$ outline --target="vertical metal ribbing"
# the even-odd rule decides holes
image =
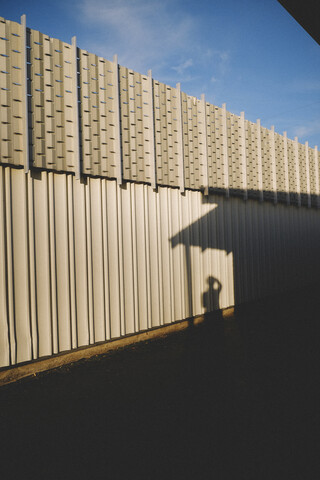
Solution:
[[[145,259],[146,263],[145,262],[146,270],[146,279],[147,287],[146,291],[147,297],[146,305],[147,309],[147,329],[152,328],[152,301],[151,278],[151,271],[150,248],[150,239],[149,216],[149,206],[148,187],[144,186],[143,190],[144,200],[144,207],[145,229],[145,235],[146,255]]]
[[[284,178],[285,183],[285,187],[286,195],[287,200],[286,201],[287,205],[290,205],[290,194],[289,179],[288,158],[287,137],[287,131],[283,132],[283,152],[284,170],[285,180]]]
[[[92,265],[93,267],[92,254],[92,219],[91,221],[92,214],[90,194],[91,184],[91,180],[89,177],[85,190],[85,208],[86,216],[85,214],[86,229],[87,267],[87,277],[88,285],[87,283],[88,301],[88,319],[89,329],[88,327],[89,335],[89,344],[94,344],[94,312],[93,289],[93,272]]]
[[[7,286],[8,318],[9,332],[10,360],[10,365],[16,364],[17,358],[17,352],[16,333],[15,322],[14,299],[14,286],[13,263],[13,241],[12,222],[13,218],[12,211],[12,192],[11,177],[12,169],[8,168],[4,170],[5,178],[5,199],[4,197],[5,205],[5,231],[6,235],[5,242],[7,246],[6,256],[7,264],[7,280],[6,278]]]
[[[262,158],[261,137],[261,128],[260,119],[257,119],[256,126],[257,124],[257,158],[258,176],[258,180],[260,196],[260,201],[264,200],[263,184],[262,163]]]
[[[203,165],[204,189],[204,193],[207,197],[209,194],[209,171],[208,161],[207,138],[207,133],[206,110],[206,105],[205,94],[201,94],[201,99],[202,111],[201,120],[203,124]]]
[[[299,207],[301,206],[301,197],[300,178],[299,165],[298,146],[298,137],[295,137],[294,140],[294,155],[295,165],[296,181],[296,185],[298,200],[297,202]]]
[[[105,324],[106,340],[109,340],[111,338],[110,323],[110,303],[109,294],[110,290],[109,279],[109,269],[108,246],[108,238],[107,215],[107,182],[105,178],[102,181],[102,229],[103,249],[104,271],[103,275],[104,279],[104,286],[105,308]]]
[[[226,107],[226,103],[225,103],[223,104],[222,105],[222,119],[223,151],[223,156],[224,164],[223,162],[224,176],[224,187],[226,191],[226,197],[229,197],[229,178],[228,163],[228,159],[227,138],[227,128]]]
[[[163,274],[163,258],[161,236],[161,231],[162,225],[161,220],[161,201],[160,203],[161,196],[160,194],[161,188],[156,196],[155,202],[156,206],[157,236],[157,248],[158,260],[157,258],[158,264],[158,281],[159,303],[159,325],[164,325],[164,298],[163,285],[164,287],[163,279],[164,275]]]
[[[181,302],[181,306],[182,318],[186,318],[186,310],[185,305],[186,307],[185,282],[187,281],[186,276],[184,272],[184,258],[183,245],[181,244],[179,245],[180,255],[180,282],[182,287]],[[179,231],[180,233],[183,229],[183,206],[182,204],[185,200],[185,198],[180,195],[179,198],[178,207],[179,211],[178,216],[179,214]]]
[[[118,258],[119,284],[119,300],[120,334],[124,336],[126,332],[125,321],[124,296],[124,275],[123,252],[123,240],[122,217],[123,214],[122,209],[122,190],[118,188],[116,201],[117,215],[117,224],[118,230],[117,234],[118,244]]]
[[[271,145],[270,146],[271,158],[272,178],[272,186],[274,197],[274,203],[277,203],[277,192],[276,171],[275,150],[275,143],[274,126],[272,126],[270,132]]]
[[[241,164],[242,170],[242,184],[244,192],[244,200],[248,200],[247,181],[247,169],[246,148],[246,144],[245,123],[245,115],[243,110],[241,113],[240,121],[241,135],[242,140],[241,143],[241,150],[242,166]]]
[[[76,302],[76,266],[75,249],[74,226],[74,202],[73,179],[71,175],[68,175],[67,180],[67,206],[66,204],[68,222],[67,220],[69,260],[69,288],[70,292],[69,297],[70,301],[71,333],[71,342],[72,348],[76,348],[78,345],[77,321]]]
[[[315,189],[316,189],[315,193],[317,197],[317,201],[316,202],[317,208],[320,208],[320,200],[319,181],[319,174],[318,155],[318,148],[316,145],[314,148],[314,156],[315,174]]]
[[[23,81],[24,89],[24,111],[25,119],[23,122],[23,131],[24,153],[24,170],[27,174],[30,168],[29,150],[29,146],[28,123],[28,106],[27,83],[27,35],[26,16],[25,14],[21,16],[22,36],[22,44],[23,48],[22,55],[22,71],[21,73]]]
[[[185,189],[184,172],[184,159],[183,136],[183,121],[182,117],[181,98],[181,88],[180,83],[176,83],[176,87],[178,91],[177,93],[178,101],[177,115],[178,133],[177,137],[178,139],[179,173],[179,181],[180,193],[184,193]]]
[[[309,158],[309,154],[308,147],[309,149],[308,141],[306,141],[305,144],[305,151],[306,169],[306,173],[307,193],[307,202],[308,208],[311,208],[311,200],[310,181],[310,171]]]
[[[8,303],[8,293],[9,286],[7,272],[7,258],[8,260],[6,241],[7,232],[6,217],[6,193],[5,170],[10,170],[0,167],[0,247],[0,367],[10,365],[10,338],[9,333],[10,329],[9,327],[10,323]]]
[[[35,213],[34,204],[34,198],[33,179],[29,174],[26,180],[27,180],[27,203],[29,226],[28,230],[29,270],[29,280],[30,288],[29,286],[30,306],[31,330],[32,354],[32,359],[38,358],[38,339],[36,293],[36,278],[35,247],[35,232],[34,225],[35,227],[34,217]]]
[[[120,102],[119,79],[119,75],[118,56],[114,54],[113,61],[113,95],[115,110],[115,154],[116,172],[117,184],[120,185],[123,183],[122,159],[121,148],[121,129]]]
[[[72,65],[73,71],[72,75],[73,85],[72,93],[73,97],[73,103],[74,107],[73,112],[73,123],[74,147],[73,145],[75,159],[74,163],[75,165],[75,176],[79,181],[81,174],[80,153],[80,149],[79,120],[79,114],[78,91],[78,60],[77,53],[76,36],[72,36]]]
[[[148,70],[148,78],[149,110],[148,115],[149,113],[148,124],[149,132],[150,152],[150,156],[151,178],[151,186],[154,190],[157,188],[156,179],[156,163],[155,140],[154,114],[153,91],[153,87],[152,70]]]

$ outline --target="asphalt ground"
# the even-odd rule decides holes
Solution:
[[[220,315],[209,317],[206,323],[163,338],[146,342],[35,376],[0,388],[0,479],[40,479],[44,480],[85,479],[271,479],[292,479],[311,480],[320,478],[320,400],[319,377],[320,303],[319,286],[237,308],[235,317],[223,319]]]

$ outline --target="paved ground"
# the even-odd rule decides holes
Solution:
[[[238,311],[234,319],[212,318],[208,324],[159,340],[151,341],[126,350],[113,353],[0,388],[0,480],[12,479],[141,479],[292,479],[311,480],[320,478],[320,412],[319,378],[320,300],[317,288],[303,292],[297,292],[272,301],[264,301]]]

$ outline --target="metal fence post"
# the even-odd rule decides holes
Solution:
[[[113,95],[115,107],[115,147],[117,184],[120,185],[123,183],[122,161],[121,136],[121,129],[120,102],[119,79],[119,75],[118,56],[114,54],[113,61]]]
[[[22,64],[22,71],[21,73],[23,81],[24,87],[24,111],[25,119],[23,123],[23,128],[24,132],[23,136],[24,150],[24,170],[27,174],[30,168],[29,147],[29,142],[28,119],[28,101],[27,78],[27,33],[26,16],[24,13],[21,17],[22,35],[23,41]]]
[[[181,87],[180,83],[176,83],[176,87],[178,91],[178,108],[177,115],[178,131],[179,129],[178,136],[178,140],[179,162],[179,181],[180,193],[184,193],[185,189],[184,172],[184,148],[183,125],[182,113],[181,100]]]
[[[153,90],[152,69],[148,70],[148,79],[149,101],[149,115],[148,126],[150,134],[150,156],[151,178],[151,185],[154,190],[157,188],[157,184],[156,179],[157,181],[156,170],[156,162],[155,141],[155,137],[154,114]]]

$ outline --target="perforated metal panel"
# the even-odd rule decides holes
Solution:
[[[25,162],[25,157],[27,149],[26,114],[26,84],[25,61],[25,33],[24,28],[20,24],[6,20],[0,16],[0,126],[0,155],[1,163],[24,166]]]
[[[176,89],[152,79],[150,71],[147,76],[119,66],[116,57],[112,62],[77,48],[75,38],[71,45],[49,37],[35,30],[26,29],[24,18],[21,25],[1,18],[0,57],[1,66],[0,80],[1,90],[0,163],[34,168],[75,173],[77,180],[82,175],[97,177],[116,178],[118,185],[127,180],[141,183],[178,187],[183,194],[185,188],[208,191],[209,187],[220,193],[289,203],[307,206],[318,204],[314,177],[318,179],[319,169],[315,162],[319,152],[276,133],[261,126],[259,121],[253,123],[246,120],[243,112],[238,116],[227,111],[225,104],[220,108],[181,92],[179,84]]]
[[[227,133],[228,155],[228,172],[230,193],[236,195],[243,195],[244,191],[243,164],[242,140],[243,140],[240,123],[240,119],[237,115],[227,112]]]
[[[320,203],[319,202],[319,193],[320,195],[319,186],[319,169],[318,156],[317,149],[311,149],[309,146],[308,150],[309,156],[310,179],[310,187],[311,201],[311,205],[315,207],[319,207]]]
[[[205,126],[202,120],[202,109],[201,100],[183,93],[181,94],[182,106],[183,141],[184,157],[185,184],[186,188],[199,189],[204,188],[204,179],[203,175],[204,167],[204,155],[202,147],[204,141],[203,137],[205,133]]]
[[[306,206],[308,205],[308,193],[307,176],[309,175],[309,171],[307,174],[307,166],[306,157],[305,146],[299,143],[298,144],[298,157],[299,169],[300,187],[301,201],[301,205]]]
[[[120,77],[120,103],[121,117],[122,139],[123,173],[124,179],[151,183],[153,155],[153,140],[151,137],[153,133],[152,125],[153,121],[150,114],[150,105],[152,93],[148,77],[135,72],[124,67],[120,67],[119,73]]]
[[[278,201],[286,203],[288,199],[287,195],[288,191],[288,187],[286,179],[287,178],[286,169],[286,163],[285,165],[286,159],[284,141],[284,137],[276,133],[275,136],[275,159],[277,182],[277,191]]]
[[[275,201],[275,192],[276,194],[275,185],[275,159],[273,153],[273,140],[271,131],[261,126],[261,142],[262,164],[263,190],[264,190],[264,199],[267,200]]]
[[[247,170],[247,178],[248,194],[249,198],[260,198],[262,191],[262,175],[261,152],[261,147],[259,142],[258,133],[258,126],[252,122],[246,121],[246,148]]]
[[[215,107],[207,102],[206,104],[206,120],[207,142],[208,168],[208,183],[210,188],[217,188],[218,184],[222,185],[221,176],[221,171],[217,165],[217,161],[216,154],[217,156],[216,143],[216,131],[215,124],[216,120],[215,115]]]
[[[226,110],[222,108],[215,106],[209,104],[209,109],[207,105],[207,124],[208,146],[209,178],[211,187],[218,192],[229,193],[229,183],[228,160],[227,129]]]
[[[76,61],[72,45],[50,37],[34,30],[30,30],[29,39],[29,52],[30,64],[28,70],[28,76],[30,80],[29,125],[31,132],[31,163],[33,167],[75,172],[78,161],[78,141],[77,97],[74,93],[77,89],[76,68]]]
[[[179,141],[181,144],[181,122],[178,118],[179,112],[179,94],[178,89],[170,87],[160,82],[154,81],[154,111],[156,159],[157,167],[157,182],[161,185],[179,186],[179,164],[181,157],[179,159]]]
[[[117,138],[120,134],[120,130],[117,121],[116,111],[117,105],[115,98],[118,94],[118,86],[116,85],[115,72],[116,65],[102,58],[79,49],[78,51],[79,59],[79,67],[80,89],[79,93],[80,103],[81,144],[82,158],[82,170],[84,174],[90,174],[96,176],[107,176],[111,178],[117,178]]]
[[[290,199],[290,203],[296,205],[300,205],[300,197],[299,174],[299,167],[296,160],[295,147],[295,141],[289,139],[287,140],[288,160],[289,182]]]

